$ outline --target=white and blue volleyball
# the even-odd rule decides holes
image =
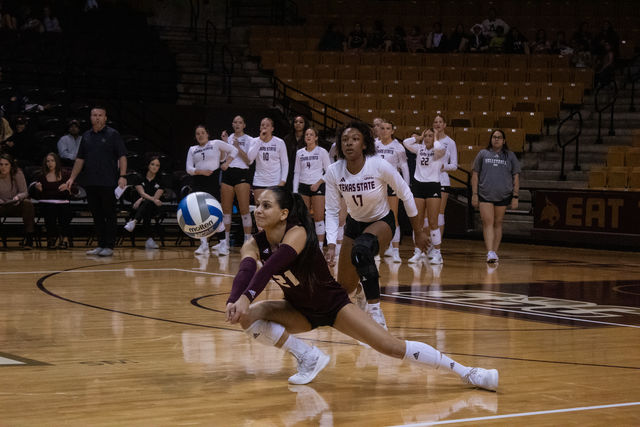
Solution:
[[[205,238],[211,236],[222,228],[223,216],[221,205],[214,197],[207,193],[203,192],[195,192],[188,195],[179,203],[177,213],[177,220],[180,227],[184,233],[193,238]]]

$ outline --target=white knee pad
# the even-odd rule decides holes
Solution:
[[[269,321],[261,320],[256,320],[250,327],[245,330],[245,332],[249,337],[262,344],[270,346],[275,346],[275,345],[285,332],[285,328],[280,324]]]
[[[251,214],[249,213],[245,214],[243,214],[241,215],[242,223],[243,227],[246,228],[252,227],[252,221]]]
[[[344,226],[338,228],[337,239],[338,241],[342,241],[344,236]]]
[[[434,246],[440,245],[441,243],[441,234],[439,229],[434,229],[436,230],[430,230],[431,244]]]
[[[226,226],[227,225],[231,224],[232,215],[230,214],[223,214],[223,222]]]
[[[439,214],[438,219],[438,226],[444,226],[445,224],[445,219],[444,214]]]
[[[315,230],[317,235],[324,235],[325,233],[325,222],[323,221],[317,221],[319,222],[315,222]]]
[[[430,227],[429,226],[429,221],[427,217],[425,215],[423,227],[426,228]]]
[[[398,225],[395,229],[395,231],[394,235],[392,239],[392,242],[396,242],[396,243],[400,242],[401,238],[401,233],[400,228]]]

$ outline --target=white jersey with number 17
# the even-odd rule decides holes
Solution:
[[[346,160],[340,159],[329,166],[324,178],[326,185],[326,231],[327,243],[335,243],[338,229],[338,218],[340,207],[340,194],[344,198],[349,215],[355,220],[361,222],[372,222],[382,219],[390,210],[387,198],[387,184],[391,187],[403,202],[408,216],[412,217],[418,214],[413,196],[408,185],[393,166],[381,157],[375,155],[366,157],[364,167],[356,174],[351,174],[347,169]]]

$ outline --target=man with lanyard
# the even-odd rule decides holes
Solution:
[[[87,251],[87,255],[112,256],[116,238],[116,198],[114,192],[116,186],[123,190],[127,184],[126,177],[127,166],[126,149],[124,143],[119,133],[114,129],[106,125],[107,119],[106,108],[97,106],[91,110],[91,122],[92,128],[83,134],[82,139],[70,178],[60,189],[64,190],[71,187],[78,175],[83,171],[81,182],[85,188],[87,195],[87,200],[94,220],[98,242],[98,248]]]

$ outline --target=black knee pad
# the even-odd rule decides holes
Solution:
[[[379,251],[378,237],[370,233],[365,233],[355,239],[351,254],[351,260],[356,269],[362,283],[365,294],[368,300],[380,298],[379,281],[379,274],[376,266],[374,257]]]

